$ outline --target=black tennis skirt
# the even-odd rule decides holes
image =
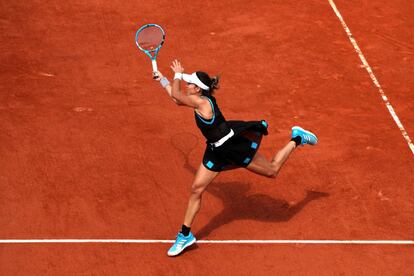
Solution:
[[[207,144],[203,158],[203,165],[209,170],[217,172],[248,166],[252,160],[260,146],[261,140],[263,136],[268,134],[267,129],[268,125],[266,121],[262,120],[260,121],[227,121],[229,127],[233,130],[235,134],[221,146],[217,147]]]

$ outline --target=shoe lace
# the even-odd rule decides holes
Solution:
[[[178,233],[176,239],[176,243],[175,241],[176,246],[182,247],[187,240],[184,235],[183,235],[180,233]]]

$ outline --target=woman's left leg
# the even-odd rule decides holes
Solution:
[[[263,156],[258,152],[255,155],[253,159],[247,167],[247,169],[253,172],[264,176],[273,178],[277,176],[278,173],[290,155],[294,150],[296,146],[295,142],[289,141],[282,149],[281,148],[270,162]]]
[[[278,173],[290,155],[298,145],[303,145],[307,144],[312,145],[316,145],[318,141],[316,135],[309,131],[295,125],[292,129],[291,140],[281,149],[277,153],[274,157],[270,162],[260,154],[256,153],[253,159],[247,167],[247,169],[258,174],[273,178],[277,176]]]

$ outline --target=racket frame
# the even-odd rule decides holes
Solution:
[[[157,73],[158,70],[156,58],[160,49],[164,43],[165,39],[165,33],[162,27],[156,24],[147,24],[138,29],[135,36],[135,40],[137,47],[147,55],[150,57],[152,64],[153,74],[153,78],[155,79],[159,77]],[[159,44],[157,48],[150,50],[143,49],[138,43],[138,39],[140,32],[149,27],[156,27],[160,29],[162,33],[162,40],[160,44]]]

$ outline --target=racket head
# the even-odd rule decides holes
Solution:
[[[137,47],[148,55],[153,59],[155,59],[157,54],[159,50],[162,46],[165,40],[165,33],[161,26],[154,24],[146,24],[139,29],[136,33],[135,40]],[[153,54],[154,56],[150,55]]]

